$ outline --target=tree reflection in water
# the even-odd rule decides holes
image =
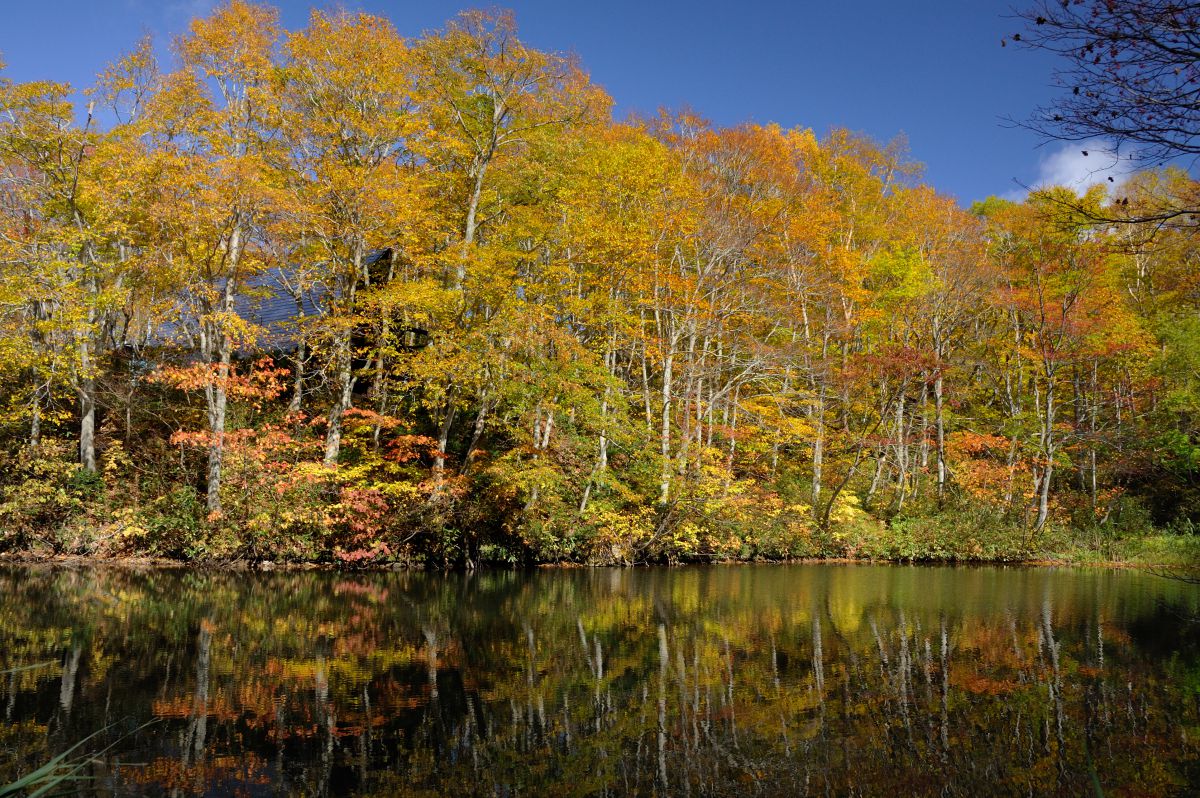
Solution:
[[[1185,795],[1200,778],[1200,653],[1195,625],[1181,619],[1197,612],[1197,587],[1120,571],[822,565],[430,575],[417,573],[236,575],[162,571],[11,569],[0,572],[0,751],[0,783],[13,780],[96,731],[86,780],[71,786],[82,794],[531,795],[998,795]]]

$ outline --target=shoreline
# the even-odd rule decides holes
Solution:
[[[1106,559],[1093,561],[1063,557],[1042,557],[1023,559],[897,559],[835,556],[770,559],[732,559],[667,563],[602,563],[556,562],[538,563],[525,566],[485,563],[474,568],[430,568],[418,564],[392,563],[351,567],[331,562],[183,560],[161,557],[135,556],[100,556],[57,554],[44,555],[23,552],[0,554],[0,566],[63,568],[67,569],[108,568],[132,571],[181,571],[237,573],[306,572],[327,572],[340,574],[410,572],[443,573],[558,570],[586,570],[604,568],[640,569],[653,568],[686,568],[700,566],[849,565],[935,566],[952,567],[1091,568],[1114,570],[1160,571],[1176,573],[1200,570],[1200,565],[1182,566],[1177,563]]]

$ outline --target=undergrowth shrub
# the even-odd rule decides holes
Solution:
[[[62,550],[61,531],[70,523],[83,514],[88,503],[103,493],[103,482],[99,475],[86,472],[73,461],[73,444],[67,441],[44,439],[37,448],[23,446],[14,452],[10,452],[0,486],[0,549],[23,548],[41,545],[57,552]]]
[[[965,505],[951,505],[934,514],[915,516],[900,516],[893,519],[874,554],[883,558],[905,560],[960,561],[990,560],[1011,561],[1026,559],[1035,553],[1035,541],[1026,529],[989,508]]]

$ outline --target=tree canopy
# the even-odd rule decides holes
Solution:
[[[1052,544],[1058,531],[1191,523],[1198,510],[1197,242],[1185,227],[1166,229],[1153,244],[1103,221],[1117,213],[1159,214],[1162,197],[1196,197],[1197,183],[1179,169],[1145,170],[1115,197],[1053,189],[1017,203],[992,199],[968,210],[924,183],[903,142],[878,143],[856,133],[750,124],[720,127],[687,112],[621,120],[576,59],[528,47],[508,13],[466,12],[438,31],[407,39],[385,18],[352,12],[314,12],[303,30],[284,31],[273,7],[234,0],[190,25],[171,64],[156,64],[149,41],[114,61],[77,108],[71,86],[0,80],[0,445],[10,466],[0,477],[0,547],[343,562],[633,561],[826,554],[907,557],[1023,557]],[[1044,22],[1061,27],[1084,12],[1072,5]]]

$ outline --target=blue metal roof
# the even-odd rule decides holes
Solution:
[[[296,348],[298,341],[298,325],[301,319],[324,315],[328,310],[327,302],[330,296],[329,288],[319,281],[309,286],[296,297],[288,286],[296,280],[298,270],[293,266],[271,267],[245,280],[234,301],[234,311],[242,318],[266,331],[258,343],[258,348],[288,351]],[[178,323],[168,322],[161,325],[152,333],[151,338],[163,343],[180,338],[183,331]],[[385,248],[372,251],[366,255],[365,265],[369,267],[384,261],[391,256],[392,250]]]

